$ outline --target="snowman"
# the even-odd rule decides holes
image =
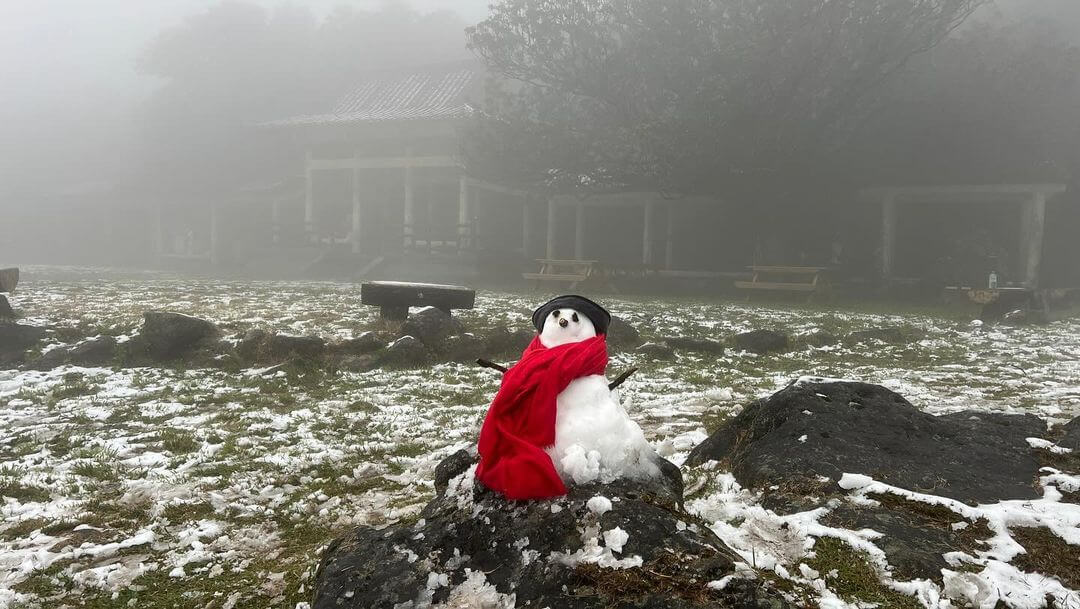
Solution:
[[[639,426],[630,419],[604,375],[607,363],[606,334],[611,317],[600,305],[586,298],[574,295],[557,297],[537,309],[532,318],[538,334],[523,353],[520,361],[508,370],[484,422],[478,443],[479,462],[476,479],[510,499],[542,499],[566,494],[566,484],[583,484],[597,481],[609,482],[618,478],[644,478],[659,475],[656,456]]]

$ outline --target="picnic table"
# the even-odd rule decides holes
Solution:
[[[361,284],[361,302],[366,305],[379,306],[381,316],[388,319],[403,320],[407,318],[410,306],[433,306],[450,314],[453,309],[472,309],[475,304],[475,290],[462,286],[438,284],[388,281],[372,281]]]
[[[569,284],[569,289],[573,289],[583,283],[591,281],[600,281],[604,283],[613,291],[615,290],[606,277],[597,260],[572,260],[550,259],[537,259],[541,269],[536,273],[523,273],[523,279],[534,281],[534,287],[538,288],[542,282]]]
[[[823,275],[828,267],[786,266],[774,266],[754,265],[747,268],[753,273],[751,281],[735,281],[735,288],[749,291],[748,297],[756,290],[787,292],[806,293],[809,298],[828,289],[828,284]]]

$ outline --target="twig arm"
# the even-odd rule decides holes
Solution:
[[[486,359],[481,358],[476,360],[476,362],[479,366],[496,370],[500,372],[505,373],[509,370],[505,367]]]
[[[609,383],[609,390],[613,390],[617,388],[621,385],[633,374],[638,371],[638,368],[631,368],[621,374],[615,379]]]

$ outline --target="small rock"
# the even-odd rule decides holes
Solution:
[[[634,352],[658,359],[670,359],[674,357],[675,353],[674,349],[669,344],[662,342],[657,343],[651,342],[647,342],[638,347]]]
[[[446,312],[434,307],[424,307],[411,314],[401,328],[401,336],[412,336],[431,348],[438,348],[447,337],[461,333],[463,329],[461,322],[454,318]]]
[[[1080,417],[1077,417],[1057,429],[1065,434],[1056,442],[1059,446],[1070,449],[1074,451],[1080,451]]]
[[[47,330],[39,327],[8,322],[0,322],[0,354],[13,354],[20,353],[38,344],[45,336]]]
[[[736,335],[733,339],[736,346],[741,350],[748,351],[759,354],[783,351],[789,347],[789,340],[787,335],[773,330],[756,330]]]
[[[852,332],[846,337],[845,342],[852,344],[879,342],[889,344],[901,344],[909,341],[903,330],[896,328],[877,328],[867,330]]]
[[[451,479],[466,472],[473,464],[477,462],[476,456],[463,449],[454,453],[449,457],[440,462],[436,467],[434,473],[434,484],[437,497],[444,494]]]
[[[415,337],[407,335],[392,342],[386,349],[380,359],[380,365],[390,368],[412,368],[421,367],[429,364],[432,358],[432,354],[425,344]]]
[[[702,339],[679,337],[665,339],[666,343],[675,349],[717,355],[722,355],[725,351],[725,345],[718,341],[707,339]]]
[[[254,328],[247,331],[237,345],[236,350],[238,355],[242,358],[251,362],[264,361],[268,358],[268,345],[271,333],[261,328]]]
[[[488,355],[486,343],[475,335],[470,333],[464,333],[449,337],[443,342],[442,349],[443,356],[446,360],[456,362],[469,362]]]
[[[639,333],[634,327],[624,320],[616,316],[612,316],[607,333],[607,340],[608,344],[618,349],[633,349],[639,346],[644,342]]]
[[[821,330],[816,330],[799,337],[805,344],[814,347],[821,347],[833,345],[840,343],[840,338],[829,332]]]
[[[376,332],[368,331],[349,339],[330,346],[333,350],[344,354],[353,355],[361,355],[371,353],[377,351],[385,346],[386,342]]]
[[[505,328],[499,328],[489,334],[486,338],[486,349],[488,358],[496,357],[500,355],[520,355],[536,336],[535,332],[521,328],[512,331]]]
[[[268,342],[270,357],[276,361],[294,358],[319,359],[325,354],[326,344],[322,338],[311,336],[299,336],[279,334],[271,336]]]
[[[118,343],[115,337],[107,335],[103,335],[85,340],[71,347],[67,352],[67,358],[71,363],[81,366],[99,366],[107,364],[113,361],[117,354]]]

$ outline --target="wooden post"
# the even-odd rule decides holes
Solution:
[[[309,148],[305,154],[305,213],[304,218],[305,228],[305,232],[309,241],[314,239],[315,235],[314,218],[313,172],[312,167],[312,154]]]
[[[406,245],[411,245],[412,238],[414,235],[414,225],[415,221],[414,206],[414,169],[411,162],[412,154],[412,149],[408,148],[406,152],[409,162],[405,168],[404,173],[404,205],[403,216],[404,240]]]
[[[673,268],[673,254],[674,232],[674,206],[669,202],[667,206],[667,222],[665,240],[665,269],[670,270]]]
[[[556,247],[555,234],[557,215],[557,205],[554,198],[548,198],[547,223],[546,250],[546,257],[554,260]]]
[[[351,242],[352,252],[356,254],[360,253],[361,247],[362,213],[362,201],[360,191],[360,170],[355,168],[352,171],[352,237]]]
[[[220,230],[219,205],[216,201],[211,204],[210,217],[210,261],[212,266],[217,267],[220,262]]]
[[[652,263],[653,259],[654,240],[655,228],[654,224],[655,208],[655,202],[651,199],[645,202],[643,213],[644,213],[644,218],[642,261],[644,265],[648,265]]]
[[[584,260],[584,254],[585,224],[584,202],[578,201],[575,212],[575,240],[574,255],[576,260]]]
[[[896,193],[891,191],[886,194],[882,204],[882,237],[881,270],[882,278],[887,279],[892,276],[894,269],[896,226],[897,213],[896,206]]]
[[[1030,200],[1024,205],[1024,215],[1022,225],[1022,246],[1021,253],[1023,261],[1024,285],[1035,290],[1039,284],[1044,235],[1046,195],[1042,192],[1033,193]]]
[[[470,186],[468,177],[463,170],[459,180],[459,206],[458,215],[459,249],[467,245],[471,247],[473,243],[467,243],[472,237],[470,234]]]

